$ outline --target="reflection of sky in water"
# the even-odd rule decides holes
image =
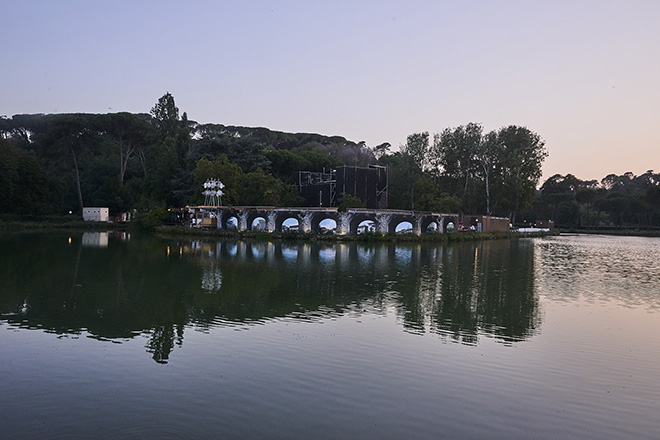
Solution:
[[[145,431],[159,437],[206,437],[211,432],[223,432],[228,438],[287,437],[381,438],[436,437],[440,431],[450,438],[527,438],[532,431],[536,438],[658,438],[658,350],[660,339],[658,314],[646,308],[660,297],[660,241],[561,236],[554,238],[458,244],[449,246],[306,243],[302,245],[201,241],[182,244],[192,258],[165,258],[162,251],[148,247],[84,249],[79,262],[76,248],[65,248],[64,265],[57,266],[51,252],[28,252],[24,242],[16,242],[13,253],[0,243],[0,294],[8,311],[26,316],[5,315],[0,354],[3,376],[3,428],[30,438],[65,438],[144,437]],[[16,278],[10,266],[20,267],[39,269]],[[300,258],[299,263],[282,265],[278,258]],[[543,323],[537,313],[537,292],[541,295]],[[623,308],[616,299],[643,305]],[[31,275],[45,273],[44,279],[34,283]],[[42,292],[46,284],[53,284],[52,292]],[[144,363],[151,356],[159,365]]]
[[[336,256],[336,252],[335,248],[331,247],[326,247],[328,248],[323,248],[319,250],[318,255],[319,253],[319,260],[324,263],[334,262]]]
[[[615,300],[631,306],[643,304],[651,308],[660,308],[660,238],[623,237],[605,236],[561,236],[544,238],[535,242],[537,279],[543,295],[554,300],[585,299],[607,301]]]
[[[238,247],[236,243],[228,243],[226,246],[226,251],[229,256],[234,257],[238,254],[237,253]]]
[[[298,248],[296,247],[282,247],[281,253],[284,260],[288,262],[294,262],[297,260],[298,256]]]
[[[257,259],[263,258],[265,254],[266,248],[265,244],[259,243],[257,244],[252,244],[251,247],[251,252],[254,258]]]
[[[356,252],[357,252],[358,259],[361,264],[367,264],[371,263],[375,256],[375,252],[374,248],[362,248],[358,247]]]
[[[399,262],[404,262],[407,264],[410,260],[412,256],[412,248],[406,247],[396,247],[395,252],[395,259]]]

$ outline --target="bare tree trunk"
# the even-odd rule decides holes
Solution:
[[[487,215],[491,215],[490,202],[489,181],[489,171],[484,162],[480,162],[484,170],[485,180],[486,199],[487,205]]]
[[[129,159],[133,152],[134,152],[135,148],[129,137],[127,149],[125,153],[123,147],[123,141],[120,137],[120,145],[119,143],[120,151],[120,186],[123,185],[123,182]]]
[[[124,174],[125,171],[124,166],[124,161],[123,144],[123,140],[121,136],[119,138],[120,164],[120,186],[124,185],[123,184]]]
[[[146,177],[147,173],[146,162],[146,156],[143,148],[139,150],[138,155],[140,162],[142,166],[143,172],[143,177],[147,178]]]
[[[463,197],[465,198],[465,196],[467,193],[469,177],[469,172],[471,165],[471,158],[468,158],[468,165],[466,169],[466,173],[464,189]]]
[[[78,166],[74,148],[70,145],[70,151],[74,165],[74,169],[76,182],[76,186],[79,204],[80,212],[81,214],[83,211],[83,207],[84,207],[81,189],[80,182],[80,178]]]

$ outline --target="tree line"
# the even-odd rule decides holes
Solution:
[[[660,227],[660,174],[649,170],[638,176],[629,171],[621,175],[609,174],[600,180],[582,180],[571,174],[556,174],[547,179],[541,187],[531,209],[525,214],[531,221],[545,219],[551,220],[561,227],[568,228],[594,229],[601,228],[624,228],[651,229]]]
[[[218,177],[225,181],[227,194],[223,201],[227,204],[268,204],[281,206],[300,204],[299,198],[291,176],[298,170],[322,171],[344,164],[365,165],[375,160],[371,152],[362,145],[337,136],[331,137],[312,134],[291,134],[260,128],[233,127],[216,124],[200,124],[189,120],[186,113],[180,114],[172,95],[167,93],[161,97],[148,114],[117,113],[109,114],[59,114],[15,115],[11,118],[0,118],[0,208],[0,214],[38,215],[81,213],[84,206],[107,206],[113,214],[138,209],[179,207],[203,202],[202,185],[207,177]]]
[[[377,164],[389,167],[388,208],[508,216],[513,221],[552,219],[562,225],[627,224],[634,220],[640,224],[655,225],[659,222],[655,195],[659,182],[656,174],[609,176],[601,182],[582,182],[572,176],[552,176],[537,192],[543,162],[548,153],[540,136],[527,128],[513,125],[485,133],[481,124],[471,123],[432,134],[428,132],[412,133],[396,152],[388,142],[372,147],[340,137],[305,133],[287,133],[266,129],[196,123],[179,110],[170,92],[160,97],[148,113],[14,115],[0,120],[0,214],[41,216],[80,213],[83,206],[108,206],[112,214],[135,210],[144,211],[203,203],[202,184],[209,178],[219,178],[225,184],[223,205],[301,206],[302,202],[292,177],[298,171],[328,171],[340,165],[363,166]],[[360,200],[348,197],[339,198],[358,206]]]

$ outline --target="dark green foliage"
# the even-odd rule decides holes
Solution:
[[[20,150],[13,147],[10,142],[0,138],[0,213],[14,213],[24,215],[44,215],[54,212],[60,200],[62,187],[61,182],[52,176],[48,175],[39,162],[35,153]]]
[[[527,214],[532,218],[553,220],[558,226],[569,228],[618,228],[627,227],[646,228],[660,226],[658,211],[660,204],[660,175],[648,171],[638,177],[629,172],[619,176],[611,173],[600,181],[583,181],[571,174],[563,175],[553,175],[545,181],[540,190],[532,212]],[[655,201],[652,195],[657,193],[659,196]]]
[[[286,184],[273,176],[261,170],[254,171],[256,172],[245,174],[241,179],[241,184],[239,202],[240,205],[249,206],[299,206],[301,201],[296,188],[290,184]]]
[[[461,198],[463,209],[469,213],[482,213],[513,217],[516,212],[521,212],[530,208],[534,199],[536,187],[541,175],[541,165],[547,155],[543,140],[535,133],[524,127],[509,126],[484,134],[480,124],[470,123],[465,126],[445,130],[435,136],[423,164],[435,178],[443,181],[443,189],[450,194]]]
[[[230,162],[226,156],[222,156],[212,161],[204,158],[199,160],[196,165],[194,172],[194,188],[191,203],[195,205],[201,205],[205,199],[201,192],[204,190],[203,185],[208,179],[215,179],[219,180],[224,184],[222,200],[223,205],[237,205],[239,202],[239,194],[241,181],[243,173],[240,167],[236,164]]]
[[[359,198],[346,193],[342,193],[337,197],[338,205],[338,212],[345,212],[349,209],[354,208],[364,208],[365,206],[364,202]]]
[[[109,206],[112,216],[133,209],[143,210],[158,207],[180,207],[203,202],[200,179],[219,178],[228,184],[222,203],[229,204],[250,201],[260,204],[293,205],[301,204],[297,191],[291,185],[294,171],[327,171],[344,163],[362,165],[373,163],[373,152],[362,143],[355,143],[338,136],[331,137],[315,134],[278,132],[263,128],[234,127],[215,124],[201,125],[189,120],[185,112],[180,113],[173,96],[168,92],[158,99],[149,114],[116,113],[112,114],[91,114],[15,115],[11,119],[0,117],[0,134],[3,141],[0,166],[0,182],[5,188],[0,197],[0,212],[59,214],[71,212],[79,213],[84,206]]]
[[[315,151],[307,150],[265,150],[263,153],[271,164],[271,171],[274,176],[286,182],[291,182],[295,173],[299,171],[308,171],[317,172],[328,171],[343,164],[341,161],[334,157],[322,154]]]
[[[388,167],[388,208],[499,215],[521,220],[552,220],[564,227],[660,227],[660,175],[650,170],[639,176],[629,173],[608,175],[600,181],[583,181],[571,174],[553,176],[537,191],[543,161],[547,155],[542,138],[525,127],[509,126],[484,134],[480,124],[473,123],[444,130],[432,136],[427,132],[413,133],[399,151],[390,154],[388,142],[373,148],[338,137],[304,133],[284,133],[267,129],[195,123],[180,113],[171,94],[166,92],[148,113],[18,115],[0,120],[0,213],[7,215],[58,215],[80,212],[83,206],[109,206],[113,215],[136,209],[141,211],[203,203],[202,184],[209,178],[220,179],[225,185],[222,203],[226,205],[253,205],[296,206],[302,203],[293,183],[297,171],[329,171],[341,165],[365,165],[377,163]],[[363,205],[344,196],[339,202],[341,210]]]
[[[173,137],[177,135],[179,120],[179,110],[176,106],[173,96],[168,92],[161,97],[151,110],[150,112],[154,119],[154,124],[162,133],[166,137]]]
[[[164,208],[155,207],[148,211],[138,213],[133,221],[133,226],[136,230],[144,232],[154,232],[156,228],[164,223],[168,216],[168,212]]]

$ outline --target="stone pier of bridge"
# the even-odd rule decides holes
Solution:
[[[367,209],[350,209],[341,212],[336,208],[317,208],[303,207],[299,208],[244,206],[214,206],[198,206],[187,208],[199,217],[216,219],[212,222],[218,229],[243,231],[262,230],[269,232],[283,232],[287,230],[286,221],[293,218],[298,224],[298,230],[307,233],[321,233],[325,232],[321,223],[325,220],[334,220],[336,227],[334,233],[338,235],[346,235],[357,234],[360,225],[365,221],[374,223],[372,231],[383,234],[394,234],[398,225],[407,222],[412,226],[411,233],[419,235],[429,232],[442,233],[446,232],[449,224],[458,225],[458,214],[449,214],[429,212],[381,209],[377,210]],[[256,219],[263,219],[261,226],[255,225]]]

